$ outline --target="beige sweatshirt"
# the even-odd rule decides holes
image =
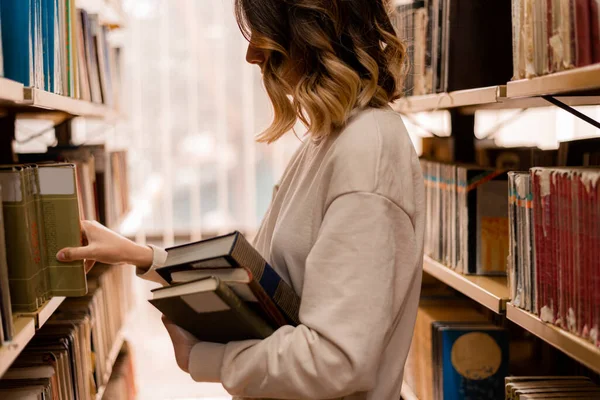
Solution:
[[[276,399],[344,399],[399,400],[404,366],[412,337],[421,283],[424,227],[424,190],[419,161],[400,116],[386,108],[357,111],[342,132],[319,144],[307,139],[295,155],[286,170],[254,243],[261,254],[301,297],[300,326],[283,326],[267,339],[218,344],[201,342],[193,348],[189,368],[193,380],[207,382],[221,382],[233,396]],[[143,277],[151,278],[152,272]]]

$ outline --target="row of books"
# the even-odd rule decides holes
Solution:
[[[514,79],[529,78],[592,64],[600,62],[600,0],[574,0],[554,1],[512,0],[513,24],[513,57]]]
[[[544,168],[538,167],[526,172],[513,172],[509,173],[510,219],[510,254],[508,266],[510,290],[513,304],[537,315],[545,322],[549,322],[591,341],[600,347],[599,331],[600,323],[600,169],[588,168]]]
[[[62,95],[117,107],[119,88],[120,63],[118,50],[109,46],[108,39],[108,28],[99,24],[98,16],[77,8],[75,0],[1,0],[0,5],[0,19],[2,39],[3,76],[21,83],[27,87],[32,87]]]
[[[600,398],[600,387],[587,377],[583,376],[513,376],[505,378],[505,400],[523,400],[546,399],[568,399],[591,400]]]
[[[508,254],[508,218],[507,175],[505,171],[482,167],[440,163],[432,161],[420,160],[425,182],[426,225],[425,254],[458,272],[466,274],[497,275],[506,274],[506,258]]]
[[[132,303],[131,284],[132,270],[121,266],[97,266],[89,278],[90,292],[84,297],[67,299],[36,334],[0,380],[0,398],[25,398],[66,400],[71,399],[93,399],[102,387],[108,384],[113,360],[110,359],[110,354],[115,352],[113,348],[120,345],[118,338],[118,332]]]
[[[562,142],[558,150],[542,150],[535,148],[520,147],[516,148],[479,148],[476,153],[477,165],[458,164],[448,161],[444,162],[432,161],[427,158],[434,154],[448,154],[447,150],[435,148],[449,146],[448,140],[434,140],[428,145],[427,152],[421,160],[421,165],[425,183],[425,200],[427,220],[424,251],[426,255],[463,274],[495,275],[506,275],[506,267],[509,250],[509,219],[508,170],[525,171],[534,166],[547,167],[559,165],[570,166],[587,166],[600,165],[600,139],[595,138]]]
[[[512,76],[511,51],[511,4],[507,1],[484,2],[472,0],[468,1],[450,0],[407,0],[398,2],[392,20],[399,38],[407,44],[407,67],[404,85],[405,95],[419,95],[445,92],[506,83]]]

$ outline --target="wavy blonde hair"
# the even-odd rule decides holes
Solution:
[[[400,97],[400,86],[399,81],[405,62],[405,47],[397,37],[389,17],[388,0],[235,0],[236,17],[241,30],[252,46],[265,51],[268,55],[263,71],[264,84],[274,109],[274,121],[257,139],[271,144],[291,129],[299,119],[307,128],[313,139],[320,140],[343,127],[354,109],[368,107],[380,108]],[[293,86],[287,78],[291,73],[296,77]]]

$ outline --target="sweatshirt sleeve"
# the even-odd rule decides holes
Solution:
[[[335,398],[358,392],[368,391],[374,387],[379,366],[388,336],[406,300],[407,294],[395,293],[394,278],[397,273],[408,274],[412,272],[396,270],[404,258],[408,269],[417,251],[413,225],[404,210],[383,196],[365,192],[356,192],[338,196],[327,209],[315,244],[306,261],[306,271],[300,313],[301,326],[284,326],[265,340],[234,342],[224,345],[200,342],[192,350],[189,369],[195,381],[220,381],[233,396],[272,398],[305,398],[318,399]]]
[[[167,252],[165,249],[152,245],[148,245],[153,251],[153,263],[151,267],[145,272],[138,269],[136,272],[137,276],[145,280],[152,281],[160,284],[166,287],[167,283],[155,270],[164,266],[166,262],[167,258]]]

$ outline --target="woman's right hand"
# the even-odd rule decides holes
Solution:
[[[82,221],[81,227],[84,240],[84,246],[67,248],[62,249],[57,253],[56,258],[62,262],[67,262],[79,260],[86,260],[86,269],[90,269],[95,261],[108,264],[114,264],[123,263],[132,264],[142,269],[147,269],[152,265],[153,259],[153,251],[150,247],[139,245],[107,228],[95,221]]]

